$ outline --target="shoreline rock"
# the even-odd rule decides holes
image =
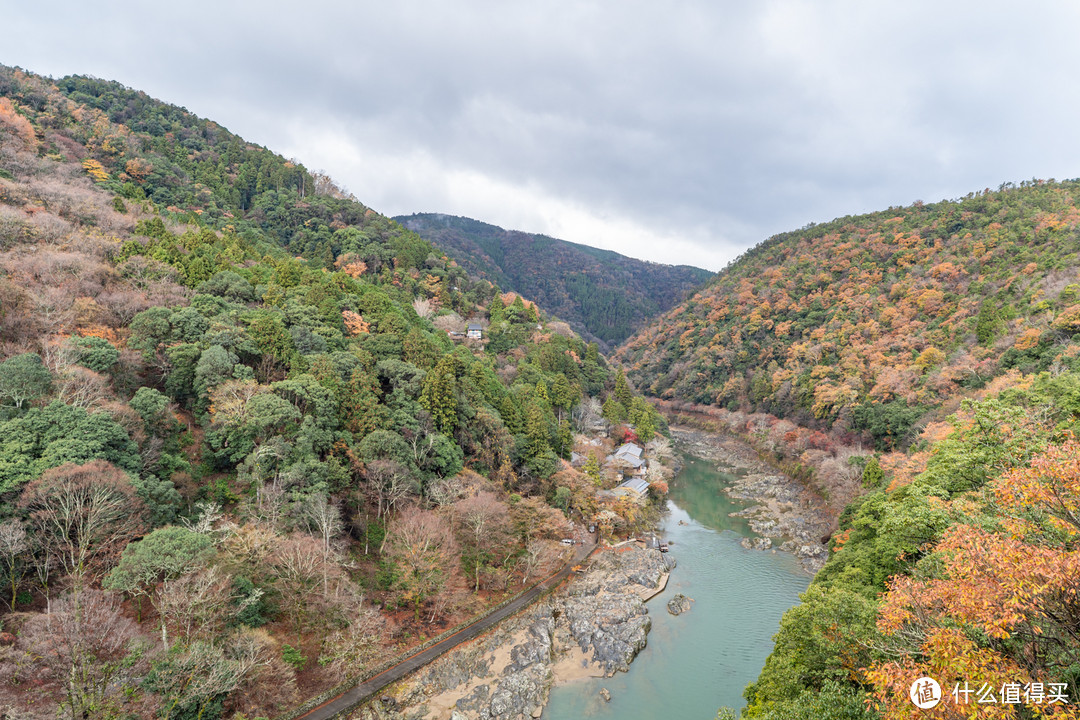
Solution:
[[[445,655],[387,691],[395,702],[370,704],[351,716],[368,720],[520,720],[539,717],[554,683],[581,677],[609,677],[619,671],[627,671],[635,656],[645,647],[652,621],[641,595],[658,588],[662,579],[675,565],[674,559],[656,550],[628,546],[618,551],[598,551],[583,574],[552,598],[500,624],[493,632]]]
[[[667,610],[672,616],[677,616],[690,610],[692,606],[692,600],[681,593],[677,593],[667,604]]]
[[[754,449],[736,437],[712,433],[687,426],[672,425],[670,429],[676,446],[688,453],[717,463],[717,469],[735,476],[733,482],[722,490],[732,498],[752,502],[751,506],[732,515],[747,519],[752,531],[762,537],[742,539],[741,544],[748,549],[769,550],[777,546],[782,551],[794,554],[809,573],[814,574],[824,566],[829,551],[822,541],[833,529],[832,517],[823,501],[798,481],[781,474],[760,459]]]

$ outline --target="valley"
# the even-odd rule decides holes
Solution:
[[[362,680],[502,605],[564,566],[577,541],[600,540],[598,555],[561,591],[388,690],[358,716],[509,718],[535,715],[551,695],[544,717],[646,717],[665,712],[772,720],[907,720],[911,679],[1048,688],[1078,698],[1080,534],[1080,180],[1036,180],[814,224],[767,238],[715,275],[691,266],[666,266],[449,215],[382,216],[323,174],[235,135],[219,124],[115,82],[75,75],[54,79],[0,65],[0,713],[12,718],[290,719],[311,701]],[[995,716],[1076,718],[1073,704],[1040,702],[1031,696]],[[612,552],[660,527],[678,567],[647,548]],[[670,617],[659,608],[680,591],[691,599],[689,612]]]

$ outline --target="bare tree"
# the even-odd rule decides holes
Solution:
[[[308,529],[316,533],[322,542],[324,554],[328,559],[331,550],[331,544],[341,533],[343,529],[340,510],[325,494],[318,493],[309,496],[299,503],[298,512],[300,519]]]
[[[249,717],[270,716],[278,714],[297,701],[296,679],[294,670],[284,662],[276,642],[265,630],[261,629],[244,629],[234,633],[225,639],[224,648],[226,657],[236,662],[242,679],[236,691],[230,698],[230,703],[238,704],[237,711]]]
[[[367,487],[377,506],[377,518],[382,518],[384,514],[392,513],[398,504],[416,490],[416,482],[410,477],[406,468],[396,461],[387,459],[380,459],[369,462],[366,467]]]
[[[593,397],[586,397],[572,409],[572,419],[578,432],[588,434],[603,430],[607,424],[602,415],[602,407],[598,399]]]
[[[327,662],[329,671],[335,680],[341,681],[350,676],[362,675],[373,660],[382,656],[382,641],[385,635],[385,626],[378,613],[369,607],[362,607],[351,613],[350,622],[347,627],[337,630],[330,634],[323,646],[320,656],[320,663]]]
[[[227,656],[225,650],[206,642],[192,642],[183,650],[158,667],[154,675],[151,687],[160,694],[163,704],[161,715],[168,718],[181,714],[178,710],[186,710],[200,718],[210,702],[219,697],[235,690],[243,680],[240,664]]]
[[[137,624],[122,615],[119,604],[115,597],[90,588],[84,588],[53,603],[51,612],[32,616],[23,629],[27,650],[40,666],[46,678],[61,688],[62,696],[61,706],[72,720],[107,716],[118,710],[125,691],[135,687],[141,674],[147,668],[147,656],[141,658],[135,647],[140,637]]]
[[[456,503],[454,507],[458,524],[457,533],[463,547],[462,557],[474,580],[474,593],[479,591],[481,572],[485,566],[493,565],[512,544],[512,528],[507,506],[496,498],[495,494],[488,492],[481,492],[476,495]]]
[[[525,586],[531,576],[560,557],[559,550],[549,542],[538,540],[532,540],[526,544],[525,551],[519,562],[523,572],[521,584]]]
[[[427,488],[427,499],[438,506],[454,503],[466,497],[467,488],[459,475],[432,479]]]
[[[117,556],[128,542],[143,533],[147,527],[148,511],[122,470],[104,460],[96,460],[82,465],[69,464],[48,470],[39,478],[26,486],[19,500],[19,507],[27,514],[36,537],[74,579],[78,586],[85,573]]]
[[[221,632],[229,618],[239,611],[233,602],[232,577],[215,567],[211,566],[195,573],[191,573],[163,583],[154,599],[154,605],[162,619],[163,627],[168,626],[185,641],[198,637],[212,639]]]
[[[433,314],[434,309],[430,300],[423,298],[416,298],[413,302],[413,308],[421,318],[429,318]]]
[[[645,449],[652,461],[660,462],[674,457],[674,451],[670,441],[667,437],[658,434],[646,444]],[[650,462],[651,465],[656,463]]]
[[[332,548],[332,542],[342,533],[343,525],[339,508],[329,500],[325,494],[320,493],[309,496],[299,503],[298,512],[301,522],[318,535],[322,545],[323,589],[324,596],[329,593],[327,569],[334,565],[334,552]]]
[[[5,580],[11,591],[9,606],[12,611],[14,610],[19,585],[31,563],[31,542],[20,519],[9,519],[0,524],[0,564],[3,568]]]
[[[276,577],[275,586],[288,613],[294,622],[294,628],[298,636],[303,628],[312,623],[324,626],[330,624],[338,617],[353,593],[339,563],[334,562],[328,563],[324,561],[321,543],[310,536],[297,534],[280,541],[272,558],[272,565]]]
[[[419,620],[420,609],[426,600],[440,592],[450,574],[456,552],[450,526],[437,512],[410,507],[402,511],[391,523],[387,536],[387,556],[394,564],[398,572],[397,585],[402,595],[402,599],[413,606],[415,618]]]
[[[76,365],[72,365],[63,369],[56,377],[54,384],[55,398],[66,404],[85,409],[91,408],[109,398],[111,394],[107,381],[99,374],[86,368]]]
[[[436,329],[443,332],[458,331],[464,331],[465,327],[465,321],[461,316],[453,312],[437,316],[433,322]]]

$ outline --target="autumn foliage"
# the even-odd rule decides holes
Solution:
[[[927,562],[926,573],[893,577],[885,596],[878,623],[881,632],[907,650],[907,659],[879,664],[867,672],[888,719],[914,717],[915,708],[907,701],[907,690],[914,679],[926,674],[951,687],[956,683],[1001,687],[1004,682],[1041,683],[1063,682],[1059,669],[1080,662],[1080,551],[1075,543],[1080,536],[1080,443],[1072,438],[1034,458],[1029,467],[1018,467],[993,482],[989,491],[1002,512],[999,526],[994,531],[960,523],[946,531]],[[1028,711],[1055,718],[1080,718],[1075,707],[1025,702]],[[1020,718],[1016,704],[979,706],[980,717]],[[951,717],[946,707],[935,717]]]

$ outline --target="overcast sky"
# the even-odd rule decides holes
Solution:
[[[724,0],[521,2],[470,0],[447,2],[240,2],[196,0],[180,3],[58,1],[46,4],[5,2],[0,62],[56,77],[74,73],[113,79],[214,120],[247,139],[330,174],[366,204],[388,215],[440,211],[602,247],[653,261],[694,264],[714,270],[771,234],[849,214],[954,197],[1012,180],[1080,177],[1079,3],[1074,0],[1024,2]]]

